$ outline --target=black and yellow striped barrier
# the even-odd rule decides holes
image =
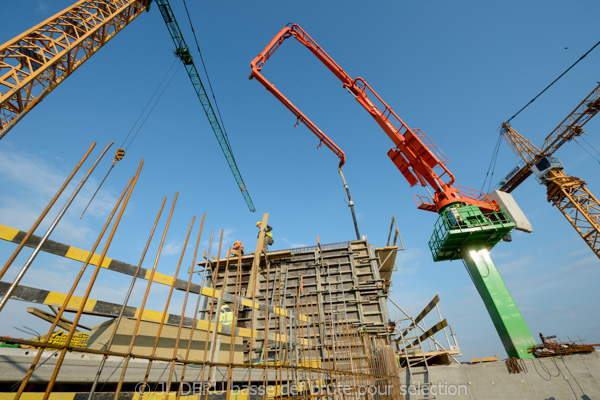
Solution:
[[[420,338],[413,341],[411,345],[407,346],[407,348],[409,348],[415,346],[420,342],[418,341],[422,342],[426,339],[432,336],[443,329],[448,326],[446,319],[443,319],[443,320],[439,322],[431,328],[418,337]]]
[[[47,239],[41,249],[45,252],[81,262],[85,262],[89,256],[90,252]],[[101,267],[130,276],[134,276],[138,266],[119,261],[105,256]],[[0,224],[0,239],[18,244],[22,241],[27,232],[22,231]],[[225,292],[223,295],[223,300],[232,303],[236,302],[240,305],[261,310],[265,310],[265,305],[257,302],[253,304],[251,300],[238,297],[237,302],[233,294]],[[219,297],[220,291],[192,283],[190,286],[190,293],[199,294],[209,297]],[[155,272],[152,281],[161,284],[169,286],[173,285],[174,277]],[[270,312],[290,318],[294,318],[293,314],[277,307],[269,306]],[[25,245],[34,249],[40,243],[41,237],[32,235]],[[149,280],[151,274],[151,270],[141,268],[136,276],[140,279]],[[180,279],[175,279],[175,289],[185,291],[187,288],[187,281]],[[101,255],[94,254],[90,261],[90,265],[97,265]],[[299,319],[302,321],[309,321],[308,317],[300,314]]]
[[[58,307],[62,307],[67,295],[62,293],[20,285],[14,289],[11,299],[27,302]],[[117,317],[123,305],[92,299],[88,299],[82,309],[85,314],[109,317]],[[164,316],[162,312],[144,309],[126,306],[122,317],[129,318],[137,318],[142,312],[141,321],[160,322]],[[253,337],[257,339],[264,339],[264,333],[245,328],[234,327],[234,335],[238,337]],[[77,311],[81,305],[83,298],[78,296],[72,296],[67,306],[68,311]],[[196,329],[205,331],[214,329],[214,323],[204,320],[196,320]],[[165,318],[165,323],[171,325],[178,326],[181,320],[181,315],[167,314]],[[289,337],[269,332],[268,340],[287,343]],[[217,332],[223,334],[231,334],[232,326],[217,324]],[[4,296],[11,284],[0,281],[0,297]],[[189,317],[184,317],[182,326],[188,328],[192,327],[193,319]],[[311,345],[311,341],[303,339],[298,342],[305,345]],[[291,342],[295,342],[292,337]]]
[[[81,262],[85,262],[90,253],[88,251],[80,249],[47,239],[41,249],[45,252]],[[105,256],[101,267],[130,276],[134,276],[137,266],[120,261]],[[0,224],[0,239],[19,244],[25,236],[26,232],[22,231]],[[156,272],[155,273],[152,281],[161,284],[169,286],[173,284],[173,277]],[[41,240],[39,236],[32,235],[25,245],[28,247],[34,248],[38,246]],[[137,278],[148,280],[151,274],[151,270],[140,268]],[[175,282],[175,289],[186,291],[187,286],[187,282],[178,278]],[[90,265],[97,265],[101,255],[94,254],[90,261]],[[200,292],[200,285],[192,284],[189,291],[196,294]]]

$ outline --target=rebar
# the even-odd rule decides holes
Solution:
[[[0,311],[2,310],[16,287],[38,254],[41,248],[44,244],[72,203],[91,174],[112,144],[114,142],[110,142],[104,149],[81,180],[61,209],[34,250],[24,265],[0,302]],[[8,265],[4,267],[8,270]]]
[[[73,324],[66,339],[66,344],[69,345],[72,339],[75,330],[83,311],[99,272],[103,262],[120,222],[126,207],[128,203],[142,168],[144,161],[141,160],[137,171],[132,181],[128,185],[128,191],[114,224],[95,269],[89,283],[73,322]],[[62,349],[60,354],[53,373],[44,395],[43,400],[48,400],[59,371],[66,354],[66,349]],[[66,301],[64,307],[68,304]]]
[[[196,216],[195,215],[192,219],[181,253],[179,260],[170,289],[165,305],[165,306],[157,333],[154,344],[152,349],[151,356],[155,355],[157,350],[160,338],[167,314],[170,303],[173,293],[176,281],[185,253],[187,246],[188,241],[194,225]],[[152,364],[152,360],[150,360],[147,367],[146,373],[144,379],[144,388],[147,383],[151,368]],[[170,381],[167,387],[167,392],[169,391],[170,385]]]
[[[124,197],[131,182],[131,180],[126,186],[107,220],[91,250],[86,261],[82,267],[63,303],[56,316],[47,334],[44,338],[42,345],[47,345],[53,332],[61,318],[72,296],[79,281],[83,275],[94,253],[106,231]],[[15,396],[15,400],[19,400],[29,381],[46,347],[40,346],[38,351],[27,372],[21,383]],[[5,299],[9,297],[6,294]]]
[[[106,345],[106,349],[110,350],[125,309],[129,300],[146,254],[149,247],[162,213],[167,198],[164,197],[158,213],[143,251],[135,273],[129,287],[118,316],[115,321],[114,326],[109,339]],[[94,394],[108,356],[104,356],[101,362],[97,372],[88,397],[88,400],[92,400],[93,394]],[[184,321],[182,317],[180,321]]]
[[[115,391],[114,400],[118,400],[119,395],[122,388],[123,382],[132,353],[134,344],[139,328],[145,307],[156,270],[158,263],[170,224],[171,220],[177,200],[178,194],[176,192],[161,239],[147,285],[139,312],[130,341],[127,354],[123,362],[120,378]],[[145,388],[142,386],[142,393]]]
[[[201,384],[202,392],[193,394],[204,400],[214,395],[231,400],[241,395],[248,399],[364,399],[364,388],[387,389],[385,393],[369,396],[370,400],[383,400],[401,398],[396,354],[382,333],[386,325],[373,327],[361,312],[361,302],[369,302],[367,294],[361,294],[366,272],[378,267],[376,262],[363,262],[359,260],[370,256],[356,241],[346,251],[338,248],[325,250],[320,246],[299,256],[260,252],[253,257],[237,257],[228,249],[222,260],[224,233],[221,229],[217,258],[212,257],[213,234],[210,239],[206,260],[196,264],[205,217],[200,225],[191,266],[186,279],[177,279],[196,220],[192,219],[173,277],[156,273],[179,194],[175,195],[152,269],[141,271],[141,266],[161,217],[164,200],[136,269],[131,267],[127,274],[132,276],[124,301],[111,312],[115,319],[105,326],[106,332],[87,348],[72,342],[74,330],[69,330],[69,341],[63,345],[49,341],[56,324],[42,342],[6,338],[4,342],[38,347],[39,357],[43,351],[56,350],[58,363],[54,366],[44,395],[59,391],[59,369],[68,365],[66,354],[98,355],[99,366],[87,397],[91,400],[100,392],[108,390],[115,399],[124,396],[138,373],[137,397],[181,398],[188,375]],[[101,258],[88,285],[81,303],[68,305],[81,278],[76,279],[67,298],[60,307],[60,313],[70,309],[77,312],[76,324],[83,314],[92,310],[85,305],[103,262]],[[126,187],[89,256],[81,275],[121,206],[121,211],[111,231],[112,238],[127,201],[120,205],[133,189],[133,182]],[[170,290],[159,312],[146,309],[154,279],[168,286]],[[138,279],[147,279],[147,283],[140,307],[132,310],[132,291]],[[176,301],[174,289],[185,290],[180,315],[167,313]],[[230,327],[219,316],[225,301],[232,310],[233,319]],[[105,379],[108,362],[113,359],[119,362],[113,377]],[[350,272],[355,297],[343,285]],[[159,383],[156,372],[163,374],[162,392],[158,393]],[[125,344],[119,345],[115,338],[130,335]],[[196,274],[201,275],[202,286],[192,283]],[[166,352],[162,340],[174,340]],[[187,315],[192,302],[196,302],[193,316]],[[147,349],[139,340],[143,336],[150,341]],[[29,366],[32,371],[39,365],[40,357]],[[130,318],[132,328],[127,328],[123,318]],[[106,245],[100,256],[105,257],[109,249]],[[294,388],[298,393],[286,393],[286,388]],[[346,295],[356,298],[356,302],[346,300]],[[152,325],[152,335],[143,332]],[[230,343],[228,352],[220,344]],[[342,257],[350,257],[342,266]],[[190,291],[198,296],[194,301]],[[337,262],[338,271],[332,270]],[[206,305],[200,308],[203,299]]]
[[[82,158],[69,175],[37,219],[18,245],[5,264],[0,272],[0,280],[12,264],[27,242],[31,237],[42,221],[61,195],[87,158],[92,151],[96,144],[94,141]]]
[[[187,303],[191,285],[192,279],[194,273],[194,269],[201,236],[205,220],[206,214],[203,215],[196,243],[194,253],[192,264],[189,270],[189,276],[186,289],[184,300],[182,307],[180,322],[179,322],[176,340],[173,353],[173,360],[171,363],[171,365],[167,387],[167,391],[169,391],[171,387],[175,364],[178,357],[179,344],[182,330],[185,312],[187,307]],[[193,337],[190,333],[189,342],[191,344]]]

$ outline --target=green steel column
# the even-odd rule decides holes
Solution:
[[[462,249],[465,263],[475,285],[485,305],[509,357],[514,357],[522,359],[533,358],[533,355],[527,352],[528,347],[535,345],[535,341],[520,312],[490,256],[488,250],[479,246],[469,246]]]

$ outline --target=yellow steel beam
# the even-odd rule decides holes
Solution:
[[[149,0],[82,0],[2,45],[0,49],[0,139],[7,133],[9,129],[51,91],[121,30],[137,17],[146,7]]]
[[[548,201],[554,204],[563,214],[597,256],[600,258],[600,203],[596,197],[588,190],[584,181],[578,178],[567,176],[562,170],[551,170],[549,176],[549,182],[547,186]]]
[[[532,162],[540,155],[541,151],[524,137],[515,130],[506,122],[502,124],[501,132],[504,137],[511,148],[515,154],[523,159],[526,164]]]
[[[600,83],[545,139],[541,152],[545,156],[551,156],[560,146],[574,137],[582,134],[581,127],[600,111]]]

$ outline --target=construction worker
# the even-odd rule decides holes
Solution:
[[[268,246],[272,245],[274,242],[273,236],[271,232],[272,231],[272,227],[268,225],[267,226],[265,230],[264,228],[265,236],[263,244],[263,251],[266,252],[268,251]],[[259,230],[259,234],[260,236],[261,226],[261,221],[257,221],[256,225]]]
[[[231,326],[233,325],[234,317],[233,312],[227,304],[223,301],[220,311],[219,322],[222,325],[226,325]]]
[[[244,255],[244,247],[241,241],[235,241],[233,247],[233,254],[238,256],[240,257]]]

